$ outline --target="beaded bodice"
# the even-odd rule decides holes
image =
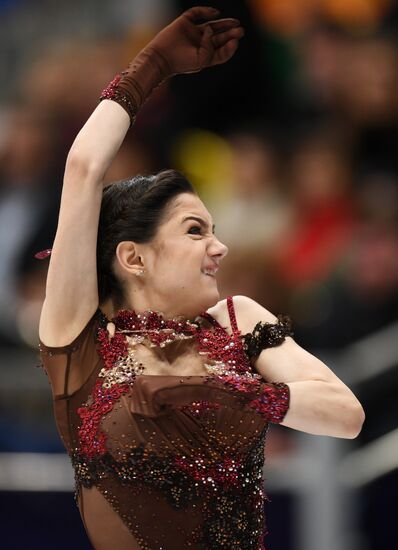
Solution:
[[[269,422],[281,423],[289,407],[289,387],[281,382],[266,383],[253,367],[251,361],[265,347],[281,344],[286,335],[291,335],[289,319],[280,317],[275,324],[259,323],[251,334],[241,335],[236,323],[231,297],[228,301],[232,330],[232,336],[209,314],[204,313],[194,323],[183,319],[165,320],[160,313],[150,312],[140,316],[130,311],[122,311],[109,322],[98,310],[81,339],[75,342],[74,355],[83,349],[83,354],[77,362],[95,358],[87,341],[96,346],[96,364],[80,389],[69,396],[55,396],[55,411],[58,427],[72,460],[76,481],[76,496],[80,510],[87,510],[93,489],[103,497],[131,533],[131,547],[123,543],[123,548],[162,549],[219,549],[223,548],[262,549],[266,530],[263,505],[266,497],[263,489],[262,472],[265,437]],[[51,379],[51,359],[54,350],[41,346],[42,360]],[[69,372],[74,367],[69,359]]]

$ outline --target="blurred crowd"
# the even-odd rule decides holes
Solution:
[[[192,181],[213,217],[217,235],[230,249],[217,275],[222,298],[234,293],[250,296],[272,312],[291,315],[296,341],[310,351],[327,350],[334,352],[398,320],[398,22],[398,8],[392,0],[256,0],[245,1],[217,0],[205,3],[221,8],[222,15],[240,18],[247,32],[231,62],[198,74],[177,76],[157,89],[141,111],[104,179],[107,183],[138,174],[149,174],[168,167],[180,169]],[[22,0],[0,0],[0,21],[12,20],[2,34],[22,28],[19,70],[11,71],[0,97],[0,350],[37,349],[39,315],[44,298],[48,259],[37,260],[34,253],[51,247],[55,236],[66,156],[77,134],[98,103],[99,94],[116,73],[123,70],[154,33],[183,10],[198,3],[187,0],[83,0],[60,4],[41,0],[33,4]],[[30,428],[19,436],[17,421],[7,418],[5,400],[0,420],[4,424],[2,449],[63,449],[53,433],[44,444]],[[275,428],[268,448],[274,456],[292,451],[291,433]],[[31,405],[24,394],[17,403],[12,395],[9,408],[24,409],[28,417],[43,397]],[[58,22],[45,31],[27,23],[32,16],[34,21]],[[84,32],[72,32],[80,23],[84,22]],[[389,408],[387,417],[396,424],[396,418]],[[373,410],[380,410],[383,394]],[[378,417],[377,423],[384,426],[386,420]]]
[[[275,313],[284,312],[293,316],[298,341],[309,348],[339,348],[397,319],[398,307],[398,50],[394,34],[387,24],[389,2],[361,2],[369,7],[356,22],[351,13],[362,14],[358,11],[332,9],[333,1],[323,14],[313,8],[317,2],[270,2],[248,1],[243,19],[249,16],[265,55],[255,60],[257,72],[266,74],[267,98],[273,97],[272,113],[258,106],[264,115],[243,120],[244,105],[239,106],[241,117],[215,128],[193,126],[184,109],[184,76],[159,88],[144,107],[107,174],[106,182],[171,166],[184,171],[194,183],[214,217],[217,235],[231,248],[218,275],[222,297],[230,293],[249,295]],[[74,138],[96,105],[100,91],[115,73],[123,69],[157,29],[135,26],[116,37],[82,38],[42,48],[14,85],[12,97],[1,105],[0,118],[0,335],[3,345],[36,345],[38,316],[44,296],[47,262],[34,259],[35,252],[50,247],[55,234],[65,159]],[[233,78],[239,87],[239,53]],[[301,12],[291,7],[302,3]],[[180,2],[180,9],[185,9],[189,3]]]

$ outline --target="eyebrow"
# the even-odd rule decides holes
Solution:
[[[198,222],[203,226],[207,228],[209,227],[209,225],[206,221],[199,217],[193,216],[188,216],[183,219],[182,222],[183,223],[188,220],[194,220]],[[213,224],[212,230],[215,231],[215,225]]]

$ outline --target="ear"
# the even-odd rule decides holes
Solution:
[[[122,271],[127,272],[131,274],[137,274],[138,271],[144,268],[144,265],[142,255],[140,255],[141,247],[135,243],[131,241],[122,241],[118,243],[116,250],[116,255],[117,261]]]

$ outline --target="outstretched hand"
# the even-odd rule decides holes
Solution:
[[[232,18],[216,19],[220,12],[214,8],[197,6],[187,10],[170,24],[157,34],[147,47],[161,55],[167,61],[171,74],[192,73],[197,72],[205,68],[224,63],[230,59],[238,48],[239,39],[244,36],[244,30],[240,25],[239,20]],[[198,24],[201,19],[204,23]]]

